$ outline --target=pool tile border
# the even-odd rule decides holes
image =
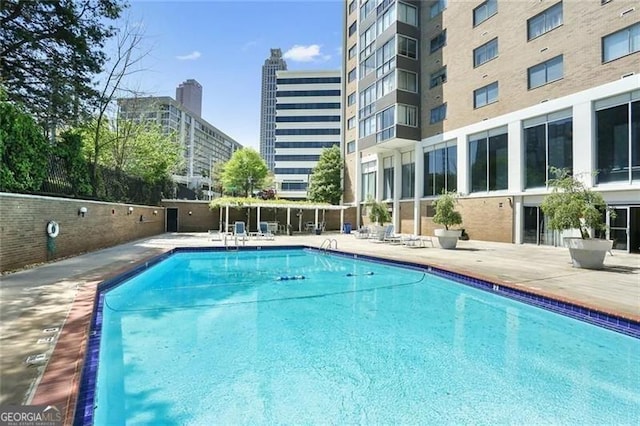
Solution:
[[[557,313],[636,338],[640,339],[640,322],[571,302],[516,288],[504,283],[497,283],[486,279],[465,274],[426,264],[397,260],[392,260],[375,256],[331,250],[325,250],[302,245],[288,245],[284,246],[254,246],[238,247],[231,250],[225,247],[178,247],[156,256],[125,272],[102,282],[97,286],[86,351],[83,365],[73,425],[93,425],[94,417],[95,391],[102,324],[102,311],[104,303],[104,293],[143,271],[177,253],[196,252],[263,251],[294,249],[302,249],[357,259],[363,259],[394,266],[403,266],[453,280],[458,283],[489,292]]]

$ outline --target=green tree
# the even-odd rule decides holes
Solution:
[[[325,202],[336,205],[340,203],[342,194],[341,179],[343,166],[343,162],[339,147],[337,145],[330,148],[323,149],[322,153],[310,179],[308,200],[315,202]]]
[[[9,100],[19,102],[43,124],[54,126],[58,122],[69,122],[77,118],[98,96],[92,80],[95,75],[101,72],[106,59],[103,49],[105,43],[115,32],[115,28],[109,22],[119,17],[125,5],[122,0],[2,0],[0,8],[0,76],[6,86]]]
[[[379,225],[383,225],[387,222],[390,222],[392,218],[386,203],[380,202],[371,197],[364,203],[367,207],[369,212],[368,216],[370,221],[373,223],[378,223]]]
[[[260,156],[258,152],[250,148],[244,148],[235,152],[229,161],[225,163],[221,178],[222,178],[222,184],[226,192],[232,192],[236,190],[241,190],[248,197],[253,188],[261,188],[264,180],[268,174],[268,169],[265,162]]]
[[[4,99],[4,93],[0,91],[0,152],[2,161],[0,163],[0,190],[7,191],[35,191],[39,190],[47,174],[50,147],[41,129],[33,118],[16,105]]]
[[[435,208],[435,214],[433,218],[433,223],[444,225],[446,230],[449,230],[450,226],[462,224],[462,218],[460,213],[455,210],[455,205],[457,201],[457,194],[454,192],[448,192],[443,190],[442,194],[437,199],[433,201],[433,205]]]
[[[88,163],[83,153],[83,140],[81,132],[73,129],[69,129],[62,133],[54,148],[54,153],[57,158],[62,161],[69,180],[71,193],[76,196],[81,195],[92,195],[92,187],[90,183]]]

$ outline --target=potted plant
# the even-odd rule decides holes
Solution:
[[[541,205],[549,229],[561,231],[574,230],[580,230],[580,238],[564,238],[564,242],[569,248],[573,266],[590,269],[602,269],[605,255],[612,247],[614,241],[590,238],[590,230],[598,231],[607,228],[602,218],[608,208],[601,194],[586,188],[582,182],[569,174],[568,170],[552,168],[551,172],[555,174],[557,178],[548,180],[549,186],[553,188],[552,192],[545,197]]]
[[[372,198],[369,198],[366,203],[369,212],[368,217],[371,223],[376,223],[380,226],[376,231],[372,231],[375,233],[376,237],[380,241],[384,239],[384,223],[391,221],[391,215],[389,211],[386,203],[380,202]]]
[[[463,231],[449,229],[450,226],[458,225],[462,224],[462,218],[459,212],[455,211],[455,205],[457,201],[457,193],[444,191],[437,199],[433,201],[436,213],[432,221],[437,224],[443,225],[446,229],[435,229],[434,234],[438,239],[440,246],[444,249],[454,249]]]

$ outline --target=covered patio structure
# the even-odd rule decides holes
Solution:
[[[255,209],[256,213],[256,224],[246,223],[247,229],[257,227],[258,222],[267,222],[271,232],[275,233],[308,232],[312,232],[317,229],[325,230],[326,226],[325,214],[327,210],[340,212],[340,222],[338,230],[342,231],[344,228],[344,211],[352,206],[344,205],[317,204],[307,203],[271,203],[258,200],[254,201],[240,203],[232,201],[219,203],[218,206],[220,210],[219,219],[219,231],[224,232],[231,232],[234,223],[230,223],[230,216],[229,212],[230,208]],[[277,220],[267,220],[264,214],[264,209],[276,209],[274,216],[277,217],[277,210],[286,211],[286,221],[283,223]],[[314,211],[313,220],[305,219],[304,211]],[[248,220],[252,215],[247,215]]]

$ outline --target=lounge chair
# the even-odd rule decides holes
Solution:
[[[258,238],[263,238],[268,240],[272,240],[274,239],[274,235],[269,229],[268,223],[266,222],[259,222],[259,229],[257,235]]]
[[[244,243],[248,238],[248,236],[246,230],[245,223],[242,221],[236,221],[234,224],[234,235],[236,239],[241,239]]]
[[[394,225],[390,224],[392,225],[387,225],[386,227],[379,229],[377,233],[373,238],[372,242],[385,242],[385,239],[390,236],[393,235]]]
[[[407,236],[403,236],[401,240],[402,244],[407,247],[412,248],[422,248],[426,247],[425,242],[429,242],[433,248],[434,244],[430,236],[409,235]]]
[[[368,227],[361,227],[361,228],[355,231],[354,232],[355,237],[358,239],[366,239],[370,237],[370,232]]]

